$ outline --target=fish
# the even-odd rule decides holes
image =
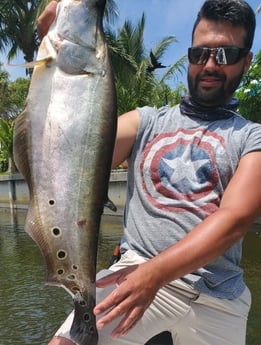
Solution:
[[[117,126],[117,103],[115,85],[108,47],[103,28],[103,17],[106,0],[63,0],[59,3],[56,18],[40,45],[33,71],[24,111],[16,119],[14,134],[14,156],[17,167],[28,185],[30,201],[26,218],[25,230],[38,245],[43,256],[46,268],[46,284],[65,288],[73,298],[75,312],[70,334],[71,339],[78,344],[96,345],[98,341],[95,317],[93,311],[96,302],[95,297],[96,264],[99,232],[104,205],[114,208],[107,195]]]

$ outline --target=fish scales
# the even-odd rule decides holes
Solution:
[[[30,195],[30,201],[25,228],[28,233],[39,246],[46,263],[46,284],[62,286],[70,292],[74,300],[75,314],[70,333],[73,340],[78,344],[96,345],[98,340],[95,318],[93,311],[95,304],[95,288],[97,245],[101,217],[106,200],[115,138],[117,121],[115,88],[108,50],[103,31],[102,23],[105,0],[61,0],[56,20],[43,40],[38,52],[37,62],[32,77],[25,109],[16,122],[14,138],[14,153],[17,166],[27,182]]]

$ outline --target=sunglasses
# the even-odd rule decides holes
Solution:
[[[248,54],[249,50],[245,48],[240,48],[232,46],[233,47],[219,47],[215,48],[199,47],[192,47],[188,49],[188,57],[190,64],[205,65],[209,59],[210,56],[213,55],[217,65],[231,65],[235,64],[240,61],[242,57],[246,56]]]

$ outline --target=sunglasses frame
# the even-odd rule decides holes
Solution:
[[[188,58],[190,63],[192,64],[201,65],[205,65],[208,61],[211,55],[215,58],[215,61],[217,65],[233,65],[240,61],[243,57],[247,55],[249,51],[247,48],[241,48],[234,46],[226,46],[224,47],[209,48],[207,47],[192,47],[188,48]],[[192,56],[193,52],[195,52],[197,51],[199,52],[198,57],[197,61],[196,58]],[[229,52],[233,52],[234,56],[228,56]]]

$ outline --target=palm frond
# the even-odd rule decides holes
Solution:
[[[154,47],[153,52],[156,58],[159,59],[165,54],[171,44],[177,42],[177,40],[175,36],[168,36],[166,37],[165,37]]]
[[[168,70],[164,73],[159,82],[162,83],[163,83],[173,78],[177,80],[178,80],[178,76],[183,73],[186,69],[188,59],[187,58],[187,54],[181,57],[181,58],[168,68]]]
[[[260,3],[255,12],[257,16],[261,11],[261,3]]]

